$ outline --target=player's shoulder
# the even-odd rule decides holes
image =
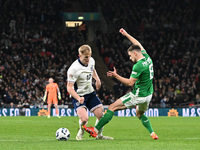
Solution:
[[[142,59],[133,65],[133,70],[135,70],[142,71],[143,69],[141,68],[144,68],[144,64],[143,64],[146,60],[146,58],[144,58]]]
[[[73,71],[74,69],[74,71],[78,70],[79,66],[79,64],[78,60],[75,60],[71,65],[68,70],[69,71]]]
[[[71,65],[72,66],[78,66],[79,64],[78,59],[74,61]]]
[[[94,58],[92,57],[90,57],[90,60],[94,61]]]
[[[49,82],[46,86],[46,88],[47,90],[50,86]]]
[[[150,58],[151,60],[151,58],[148,53],[147,53],[145,49],[141,50],[141,51],[143,55],[146,59]]]
[[[140,51],[144,54],[147,53],[145,49],[143,49]]]
[[[142,66],[142,62],[144,61],[140,61],[136,63],[133,65],[133,68],[140,68]]]
[[[94,58],[92,56],[90,59],[90,63],[94,64],[95,62]]]

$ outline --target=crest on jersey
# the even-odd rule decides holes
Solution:
[[[81,104],[78,102],[76,102],[76,105],[79,106]]]
[[[73,78],[73,74],[70,74],[69,77],[72,78]]]
[[[92,65],[91,67],[91,71],[93,71],[94,67]]]

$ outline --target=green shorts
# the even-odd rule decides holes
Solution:
[[[139,111],[147,111],[150,102],[152,97],[152,94],[145,97],[140,97],[136,96],[131,92],[130,92],[126,94],[120,98],[125,106],[128,108],[132,108],[136,106]]]

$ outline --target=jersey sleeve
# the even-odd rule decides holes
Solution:
[[[46,91],[49,91],[49,87],[50,86],[46,85]]]
[[[148,58],[149,56],[146,51],[147,50],[141,50],[142,53],[145,58]]]
[[[137,78],[141,75],[142,71],[141,67],[138,66],[140,65],[135,64],[132,69],[131,76],[133,78]]]
[[[70,67],[68,71],[67,70],[67,75],[68,79],[67,79],[69,83],[75,83],[77,79],[78,75],[77,76],[77,71],[73,68]]]
[[[95,66],[95,61],[91,56],[91,60],[90,60],[92,65]]]

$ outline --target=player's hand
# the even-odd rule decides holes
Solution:
[[[46,99],[46,96],[44,96],[43,99],[44,103]]]
[[[61,95],[59,93],[58,98],[60,101],[61,99]]]
[[[108,71],[107,74],[108,77],[116,77],[117,73],[115,67],[113,67],[114,71]]]
[[[126,29],[125,31],[122,27],[119,31],[122,35],[126,36],[127,34]]]
[[[99,80],[97,80],[95,84],[96,86],[96,90],[99,90],[101,86],[101,81]]]
[[[84,97],[80,97],[79,100],[78,100],[80,104],[83,104],[84,100]]]

